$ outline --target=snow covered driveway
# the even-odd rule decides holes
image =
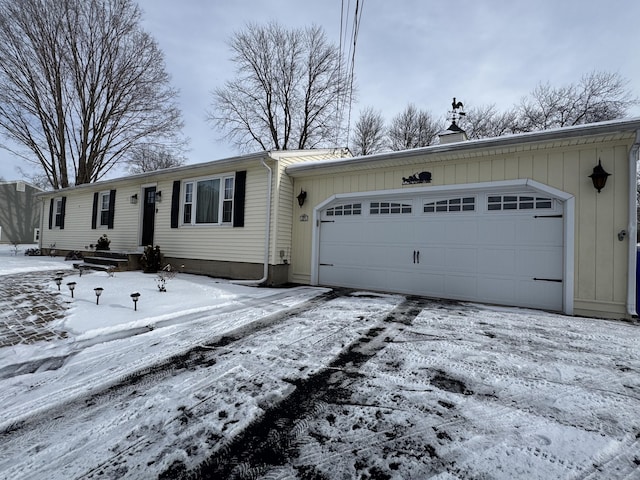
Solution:
[[[640,328],[638,324],[568,317],[533,311],[495,308],[357,292],[310,289],[236,291],[223,284],[203,287],[208,298],[226,298],[214,308],[182,306],[188,314],[158,315],[45,345],[0,348],[0,441],[0,478],[82,478],[348,478],[525,479],[640,478]],[[114,298],[110,304],[116,313],[126,311]],[[191,286],[192,297],[201,284]],[[213,295],[215,287],[226,294]]]

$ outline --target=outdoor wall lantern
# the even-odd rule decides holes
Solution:
[[[130,203],[133,204],[137,204],[138,200],[138,194],[136,193],[130,197]]]
[[[161,202],[162,200],[162,193],[161,191],[157,191],[155,194],[155,198],[156,202]]]
[[[302,207],[305,201],[307,196],[307,192],[301,189],[301,190],[300,194],[296,197],[298,201],[299,206]]]
[[[140,296],[140,293],[136,292],[135,292],[130,295],[134,303],[134,310],[137,311],[137,302]]]
[[[611,174],[607,173],[604,169],[601,164],[601,160],[599,158],[599,162],[597,166],[593,168],[593,173],[589,176],[592,180],[594,186],[599,194],[604,187],[606,183],[607,179]]]
[[[68,282],[67,285],[71,293],[72,298],[74,298],[74,291],[76,284],[76,282]]]
[[[98,305],[100,296],[102,293],[104,289],[101,287],[97,287],[93,289],[96,295],[96,305]]]
[[[60,286],[62,282],[62,277],[60,276],[58,276],[54,278],[54,280],[58,288],[58,291],[60,291]]]

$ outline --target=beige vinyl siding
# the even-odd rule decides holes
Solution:
[[[182,225],[182,215],[179,219],[179,228],[172,229],[170,221],[171,209],[171,193],[165,196],[164,192],[172,192],[173,180],[160,182],[157,188],[163,191],[163,201],[158,206],[155,233],[162,251],[165,255],[178,258],[191,258],[237,262],[262,263],[264,258],[264,236],[266,216],[266,183],[267,171],[259,162],[247,168],[245,208],[245,227],[233,227],[229,225]],[[229,171],[209,173],[213,175],[233,173]],[[179,180],[200,178],[197,176],[190,176]],[[181,185],[181,204],[185,185]]]
[[[588,144],[578,145],[575,140],[548,144],[525,145],[520,147],[504,147],[504,151],[480,149],[456,153],[421,155],[402,159],[397,166],[391,165],[392,160],[382,162],[374,167],[360,164],[354,168],[333,166],[327,169],[295,173],[294,191],[306,190],[308,195],[304,210],[310,217],[310,222],[301,222],[294,218],[293,228],[295,241],[292,254],[291,282],[309,283],[311,271],[312,207],[327,199],[333,194],[394,189],[402,189],[402,178],[424,170],[432,172],[432,185],[449,185],[529,178],[576,196],[574,306],[576,313],[604,310],[618,312],[623,315],[625,311],[627,274],[627,240],[619,242],[616,233],[628,226],[628,153],[634,139],[630,136],[619,140],[590,139]],[[611,176],[600,195],[594,189],[589,177],[599,158]]]
[[[86,251],[91,244],[95,244],[101,235],[106,234],[111,241],[110,249],[124,251],[136,251],[137,247],[139,210],[137,205],[130,204],[130,196],[139,192],[138,185],[120,184],[94,190],[87,189],[77,190],[68,190],[42,197],[42,214],[43,218],[41,234],[41,247],[46,248],[55,243],[58,249]],[[116,196],[114,222],[114,229],[109,229],[98,225],[96,229],[91,229],[94,192],[103,192],[116,189]],[[49,229],[49,207],[51,198],[57,198],[66,197],[64,229],[55,228]]]

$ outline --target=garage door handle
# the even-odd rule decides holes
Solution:
[[[417,262],[419,265],[420,261],[420,251],[417,251]]]
[[[416,261],[416,252],[414,249],[413,254],[413,262],[415,265]]]
[[[558,279],[540,278],[533,278],[534,281],[542,281],[553,282],[562,283],[563,280],[562,279]]]
[[[420,262],[420,251],[413,250],[413,263],[415,264],[419,264]]]

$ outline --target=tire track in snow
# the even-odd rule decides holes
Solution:
[[[204,462],[196,469],[180,476],[180,478],[214,479],[225,478],[257,478],[269,468],[282,462],[287,456],[287,452],[292,443],[302,435],[307,425],[305,419],[314,417],[317,413],[323,411],[325,403],[334,403],[346,394],[352,379],[359,376],[358,369],[366,362],[384,348],[390,339],[387,335],[390,323],[394,322],[409,325],[429,300],[409,298],[397,307],[379,324],[371,328],[345,348],[328,366],[303,380],[293,382],[296,388],[291,394],[272,408],[218,452]],[[171,478],[177,472],[167,471],[160,478]]]
[[[167,378],[177,375],[186,370],[209,366],[210,361],[206,358],[207,354],[218,355],[220,347],[225,347],[246,337],[308,310],[318,307],[331,300],[346,295],[346,290],[328,292],[289,309],[261,318],[241,327],[218,336],[210,341],[164,359],[160,362],[137,369],[109,379],[95,386],[92,391],[70,397],[67,392],[61,392],[59,399],[48,399],[49,403],[36,411],[30,411],[18,418],[13,418],[2,425],[0,431],[0,442],[6,446],[0,454],[0,471],[3,471],[1,458],[8,459],[17,456],[26,451],[44,451],[52,441],[47,438],[55,438],[68,419],[89,408],[97,415],[96,409],[109,410],[116,401],[132,397],[139,391],[143,391]],[[114,429],[128,424],[135,426],[138,418],[113,417],[117,420],[105,428]],[[78,444],[77,448],[81,450],[89,446],[91,440],[87,438],[84,443]],[[60,464],[64,464],[64,458],[60,458]],[[68,453],[73,456],[73,451]]]

